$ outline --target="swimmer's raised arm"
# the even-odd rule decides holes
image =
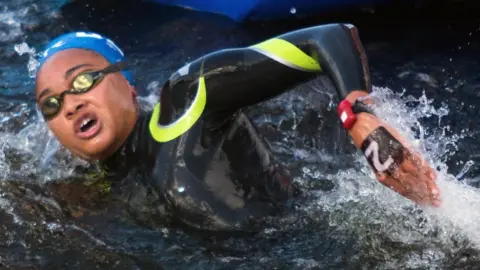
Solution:
[[[378,180],[385,185],[417,203],[435,205],[439,205],[439,192],[435,182],[435,171],[417,154],[409,148],[406,142],[395,129],[375,116],[362,102],[357,102],[359,97],[366,97],[371,91],[370,75],[366,56],[355,26],[347,24],[329,24],[290,32],[249,47],[224,50],[209,54],[185,66],[174,73],[164,86],[160,103],[173,107],[164,111],[184,113],[187,109],[192,116],[202,114],[209,126],[215,127],[222,123],[232,114],[244,107],[268,100],[318,76],[325,75],[330,77],[334,84],[340,101],[338,108],[341,121],[357,148],[363,152],[371,166]]]
[[[227,112],[232,113],[241,108],[267,100],[294,88],[298,85],[309,81],[322,74],[330,77],[334,83],[339,94],[340,99],[344,99],[349,93],[355,90],[370,92],[370,82],[367,62],[363,48],[354,26],[342,24],[329,24],[295,31],[273,38],[249,47],[218,51],[207,55],[178,70],[166,84],[166,88],[175,88],[171,95],[178,97],[179,104],[184,103],[184,94],[197,89],[197,83],[202,77],[206,92],[206,111]]]

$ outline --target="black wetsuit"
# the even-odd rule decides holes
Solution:
[[[342,99],[353,90],[370,90],[369,74],[366,57],[354,26],[342,24],[330,24],[291,32],[250,47],[222,50],[207,55],[179,69],[163,86],[159,102],[153,112],[141,114],[136,126],[125,145],[112,157],[104,163],[109,170],[124,174],[123,179],[136,179],[134,184],[125,184],[131,180],[117,181],[115,185],[127,191],[129,203],[144,211],[155,213],[159,219],[178,222],[198,229],[215,230],[235,230],[260,217],[276,213],[282,205],[296,190],[288,173],[279,166],[263,139],[241,109],[277,96],[320,75],[328,75],[333,81]]]

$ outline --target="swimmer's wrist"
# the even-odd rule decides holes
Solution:
[[[367,92],[360,90],[354,90],[343,100],[339,104],[337,110],[338,110],[338,114],[344,128],[348,130],[352,129],[357,121],[357,114],[362,113],[368,113],[374,115],[373,110],[366,104],[370,104],[373,102],[369,98]]]

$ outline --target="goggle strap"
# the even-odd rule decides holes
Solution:
[[[99,72],[101,74],[106,74],[114,72],[117,72],[122,70],[126,68],[126,63],[123,61],[122,61],[112,64]]]

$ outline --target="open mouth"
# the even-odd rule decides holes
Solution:
[[[97,135],[100,130],[101,125],[100,120],[95,113],[86,113],[75,122],[75,132],[80,138],[85,139],[89,139]]]
[[[97,121],[96,119],[92,119],[88,118],[88,119],[83,120],[80,127],[80,131],[82,132],[86,132],[95,125]]]

